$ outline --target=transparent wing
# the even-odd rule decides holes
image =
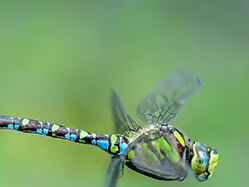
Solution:
[[[148,176],[154,178],[161,180],[177,180],[182,181],[186,177],[190,170],[190,168],[186,162],[185,163],[185,158],[184,154],[186,154],[185,150],[181,155],[177,150],[177,145],[172,134],[168,134],[167,136],[162,137],[162,136],[150,138],[143,138],[142,140],[135,143],[131,146],[130,160],[126,164],[128,167],[138,172]]]
[[[118,133],[123,133],[127,131],[136,131],[140,128],[142,128],[140,124],[130,115],[123,105],[117,93],[113,90],[112,91],[112,111],[115,127],[115,132]]]
[[[174,72],[171,76],[165,78],[152,92],[139,103],[136,110],[138,115],[143,122],[149,124],[158,124],[156,123],[166,124],[173,119],[178,112],[181,107],[189,96],[199,87],[201,83],[198,77],[188,72],[184,71]]]
[[[105,187],[116,187],[118,179],[123,175],[124,161],[125,160],[121,157],[113,157],[111,160],[107,170],[106,178],[105,183]]]

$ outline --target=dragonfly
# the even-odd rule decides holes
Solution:
[[[198,141],[191,141],[189,137],[177,128],[171,125],[170,122],[177,114],[187,99],[200,87],[201,83],[200,79],[195,75],[186,71],[178,71],[173,73],[158,84],[146,97],[141,100],[136,109],[137,114],[142,123],[140,123],[133,118],[123,105],[119,96],[113,89],[112,94],[112,111],[115,128],[115,133],[111,134],[101,134],[93,133],[80,129],[71,128],[55,123],[44,122],[36,120],[6,116],[0,115],[0,128],[13,130],[25,133],[32,133],[63,139],[82,144],[89,144],[98,147],[111,155],[111,160],[107,170],[105,182],[105,187],[113,187],[117,186],[118,179],[123,175],[124,167],[125,166],[141,174],[155,179],[169,181],[183,181],[189,173],[193,173],[198,181],[205,181],[211,177],[218,163],[219,154],[216,150]]]

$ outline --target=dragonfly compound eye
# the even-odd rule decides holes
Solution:
[[[204,172],[207,168],[209,158],[207,150],[205,144],[203,144],[199,142],[194,142],[193,147],[193,157],[191,161],[191,167],[196,175],[198,175]]]

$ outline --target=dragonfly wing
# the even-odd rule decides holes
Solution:
[[[142,128],[140,124],[131,116],[125,108],[120,99],[117,93],[113,89],[112,94],[112,111],[115,127],[116,134],[117,133],[123,133],[127,131],[136,131],[140,128]]]
[[[116,187],[117,182],[119,178],[123,175],[124,163],[124,159],[121,157],[113,157],[111,160],[107,170],[105,185],[105,187]]]
[[[184,71],[179,71],[174,73],[170,76],[165,78],[148,96],[141,100],[141,101],[138,105],[136,110],[138,115],[143,122],[149,124],[155,124],[159,123],[166,124],[173,119],[189,96],[194,93],[201,83],[198,77],[188,72]]]

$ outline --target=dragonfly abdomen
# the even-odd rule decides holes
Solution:
[[[76,129],[63,126],[59,124],[53,123],[43,122],[36,120],[22,118],[18,118],[0,115],[0,128],[14,130],[26,133],[31,133],[44,135],[56,138],[64,139],[79,143],[94,145],[98,147],[111,154],[122,154],[126,150],[128,142],[127,138],[121,135],[105,135],[88,132],[80,129]]]
[[[84,143],[85,142],[81,139],[81,135],[87,133],[84,131],[79,129],[75,129],[66,127],[59,124],[53,123],[43,122],[36,120],[22,118],[18,118],[0,115],[0,128],[1,128],[20,131],[26,133],[32,133],[44,135],[56,138],[58,138],[70,140],[76,142]]]

